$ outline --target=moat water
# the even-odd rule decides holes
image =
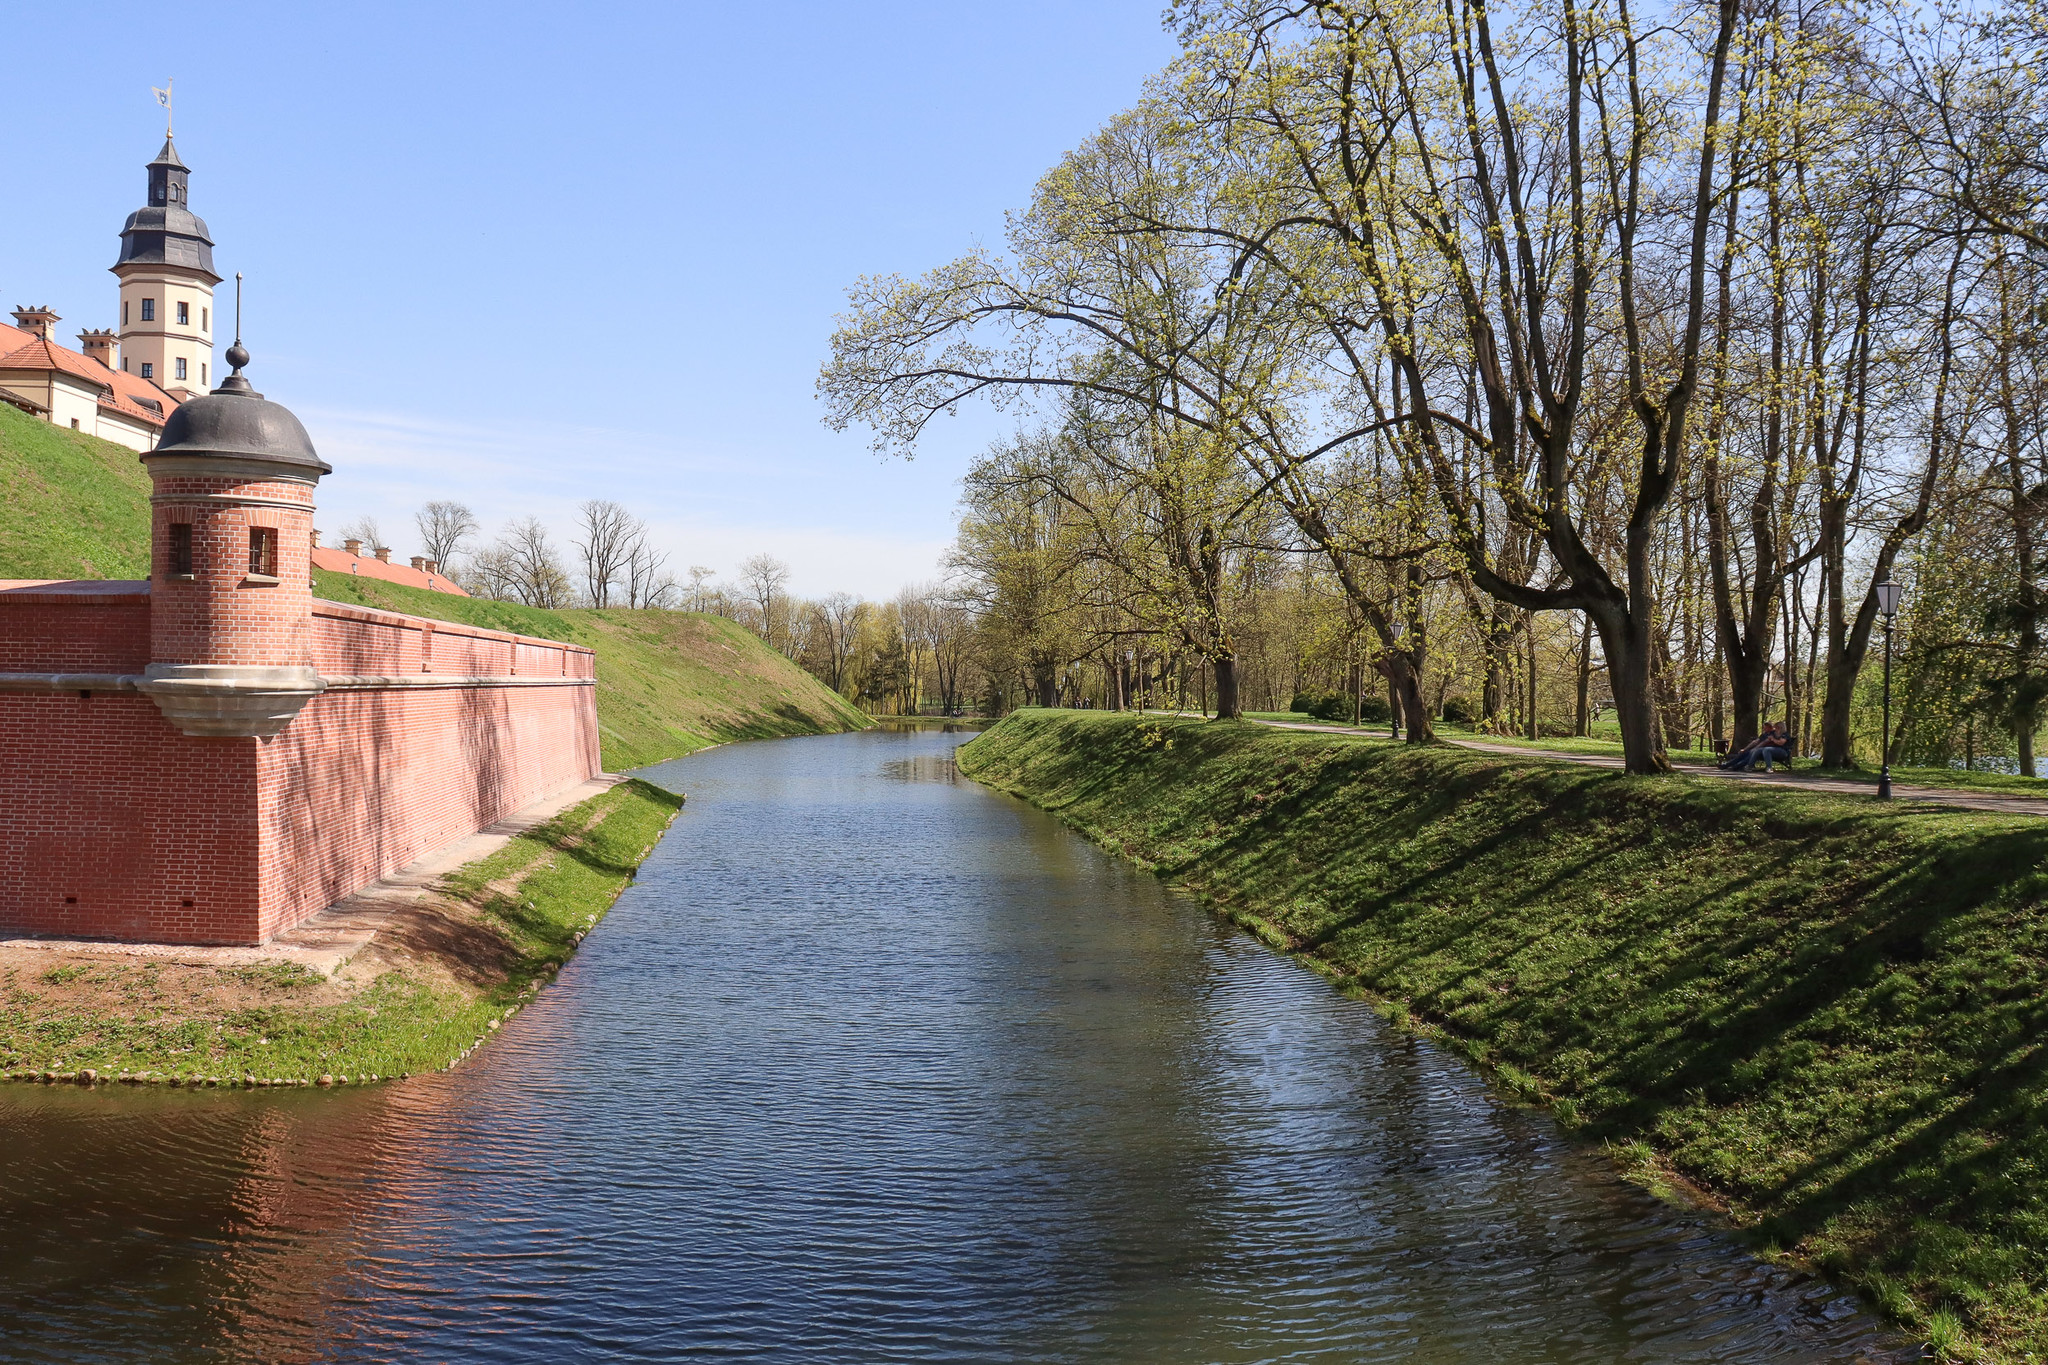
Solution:
[[[1088,845],[1033,809],[955,777],[949,755],[964,735],[922,730],[735,745],[648,771],[691,798],[670,834],[555,986],[458,1071],[348,1093],[0,1089],[0,1361],[317,1361],[1204,1362],[1823,1362],[1895,1358],[1857,1306],[1826,1286],[1759,1265],[1726,1237],[1636,1191],[1537,1113],[1504,1106],[1452,1055],[1399,1035],[1310,973]]]

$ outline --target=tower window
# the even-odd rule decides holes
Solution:
[[[206,307],[202,307],[201,312],[201,328],[203,332],[210,332],[210,308]]]
[[[187,378],[187,358],[179,357],[174,360],[175,372],[175,377],[182,380]]]
[[[189,303],[180,300],[176,305],[176,319],[178,324],[190,326]]]
[[[121,363],[123,372],[129,372],[130,368],[130,363],[129,358],[124,356],[121,360]]]
[[[141,377],[145,379],[154,379],[153,362],[141,362]]]
[[[167,571],[172,575],[191,574],[193,570],[193,526],[189,523],[173,523],[169,527]]]
[[[200,376],[202,385],[208,384],[208,371],[209,367],[206,362],[201,362],[200,367]]]
[[[141,320],[146,322],[155,320],[155,310],[156,300],[152,298],[143,298],[141,302]]]
[[[121,318],[123,327],[128,326],[130,309],[128,301],[123,300]]]
[[[251,527],[249,534],[249,574],[276,577],[277,564],[276,559],[277,533],[275,528],[263,527]]]

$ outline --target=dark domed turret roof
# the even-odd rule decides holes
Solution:
[[[206,395],[183,402],[169,416],[157,447],[141,456],[143,460],[174,456],[256,460],[274,464],[297,466],[316,476],[333,472],[318,456],[303,425],[289,409],[263,398],[241,372],[250,357],[238,341],[225,355],[235,370],[222,385]]]
[[[172,142],[168,138],[155,160],[148,164],[148,204],[129,215],[121,232],[122,247],[114,269],[130,264],[165,264],[201,271],[217,283],[219,278],[213,271],[212,244],[205,222],[190,211],[187,203],[189,170],[181,161]]]

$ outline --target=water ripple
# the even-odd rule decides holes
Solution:
[[[1352,1362],[1843,1362],[1893,1359],[1870,1320],[1828,1287],[1757,1263],[1722,1236],[1627,1186],[1538,1115],[1498,1106],[1468,1070],[1025,808],[956,779],[949,735],[912,732],[732,746],[657,771],[693,799],[636,883],[551,989],[459,1071],[353,1094],[16,1090],[0,1094],[0,1361],[181,1361]]]

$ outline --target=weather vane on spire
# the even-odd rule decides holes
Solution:
[[[152,88],[158,103],[166,109],[166,131],[167,141],[172,135],[172,88],[175,80],[168,77],[164,88]]]

